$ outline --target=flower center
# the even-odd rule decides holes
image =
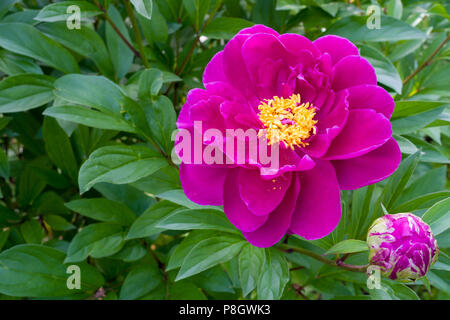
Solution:
[[[292,149],[296,146],[306,147],[309,143],[304,141],[316,133],[316,126],[317,120],[313,120],[317,110],[309,102],[301,103],[300,94],[295,94],[286,99],[275,96],[271,99],[267,99],[261,103],[258,107],[260,111],[259,118],[262,122],[265,128],[259,130],[258,137],[262,136],[265,132],[269,145],[282,141],[288,147]]]

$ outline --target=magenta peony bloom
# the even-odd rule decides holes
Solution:
[[[359,56],[358,48],[347,39],[332,35],[321,37],[313,42],[298,34],[279,34],[268,27],[257,25],[240,31],[208,64],[203,75],[204,89],[191,89],[178,118],[177,126],[180,130],[176,139],[175,150],[181,159],[180,174],[182,186],[188,198],[201,205],[223,205],[226,216],[254,246],[267,247],[275,244],[287,233],[293,233],[310,240],[327,236],[337,225],[341,216],[340,191],[359,188],[383,180],[394,172],[402,158],[397,142],[393,138],[389,120],[394,108],[394,100],[384,89],[378,86],[375,71],[368,61]],[[243,142],[247,146],[244,152],[239,152],[237,145]],[[266,139],[253,148],[251,143]],[[267,157],[262,156],[266,148],[270,148]],[[200,149],[200,154],[187,148]],[[235,136],[228,134],[230,130],[237,132]]]
[[[435,239],[429,226],[418,217],[410,213],[397,213],[399,214],[386,215],[374,221],[368,232],[367,242],[370,250],[369,258],[372,265],[379,266],[383,274],[394,280],[413,281],[424,276],[438,258],[439,250]]]

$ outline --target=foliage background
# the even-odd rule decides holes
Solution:
[[[450,278],[449,187],[447,168],[450,152],[450,96],[449,1],[371,1],[382,8],[381,30],[369,30],[366,26],[368,1],[260,0],[153,0],[153,11],[149,12],[148,1],[90,1],[2,0],[0,4],[0,134],[1,138],[0,161],[0,299],[37,298],[98,299],[450,299]],[[176,166],[170,160],[176,117],[190,88],[201,87],[201,74],[210,59],[239,29],[260,22],[279,31],[298,33],[314,39],[326,33],[342,35],[354,41],[375,67],[379,81],[395,98],[396,106],[392,121],[396,139],[400,143],[404,160],[392,177],[373,186],[342,193],[343,217],[337,229],[324,239],[308,242],[292,235],[285,244],[268,249],[251,247],[224,216],[221,207],[199,207],[187,199],[181,189]],[[407,285],[383,279],[383,289],[368,290],[364,272],[349,271],[341,263],[363,265],[367,263],[367,248],[364,243],[368,225],[383,212],[383,206],[389,213],[412,212],[423,217],[434,229],[441,251],[439,259],[425,279]],[[83,19],[81,30],[68,30],[66,8],[72,4],[80,5]],[[68,290],[66,267],[73,264],[81,266],[81,290]]]

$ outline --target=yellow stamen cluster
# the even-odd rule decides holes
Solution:
[[[313,120],[317,110],[308,102],[302,104],[300,94],[295,94],[286,99],[275,96],[271,99],[267,99],[261,103],[258,107],[260,111],[259,118],[264,125],[265,129],[260,129],[258,136],[260,137],[265,133],[269,145],[282,141],[288,147],[292,149],[296,146],[306,147],[309,143],[303,142],[312,135],[316,134],[316,126],[317,120]]]

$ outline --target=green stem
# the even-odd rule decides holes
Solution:
[[[193,42],[187,55],[180,66],[175,72],[176,75],[180,75],[183,71],[190,59],[193,54],[196,47],[199,41],[202,32],[206,27],[212,20],[219,9],[220,9],[221,5],[220,5],[215,8],[214,8],[207,20],[197,33],[197,34]],[[174,82],[172,82],[169,86],[165,93],[166,96],[174,86]]]
[[[129,0],[124,0],[124,2],[126,9],[128,15],[130,19],[137,44],[139,49],[141,59],[142,59],[144,66],[148,69],[150,66],[147,58],[145,52],[143,44],[142,39],[138,26],[133,10],[133,9],[130,4]]]
[[[137,57],[140,57],[140,54],[125,37],[120,31],[113,21],[111,19],[107,13],[107,11],[101,5],[98,1],[99,0],[93,0],[96,6],[102,11],[105,18],[114,30],[122,40],[130,49]]]
[[[421,71],[426,67],[431,64],[431,61],[434,57],[444,46],[450,39],[450,35],[448,35],[444,40],[433,52],[417,69],[404,79],[403,84],[404,85],[408,82],[413,78]]]
[[[341,268],[349,271],[356,272],[366,272],[367,265],[353,265],[347,264],[340,260],[337,261],[331,260],[313,252],[303,248],[296,247],[292,247],[286,244],[282,244],[276,247],[282,251],[290,253],[293,252],[297,252],[301,254],[306,255],[315,259],[325,264]]]

